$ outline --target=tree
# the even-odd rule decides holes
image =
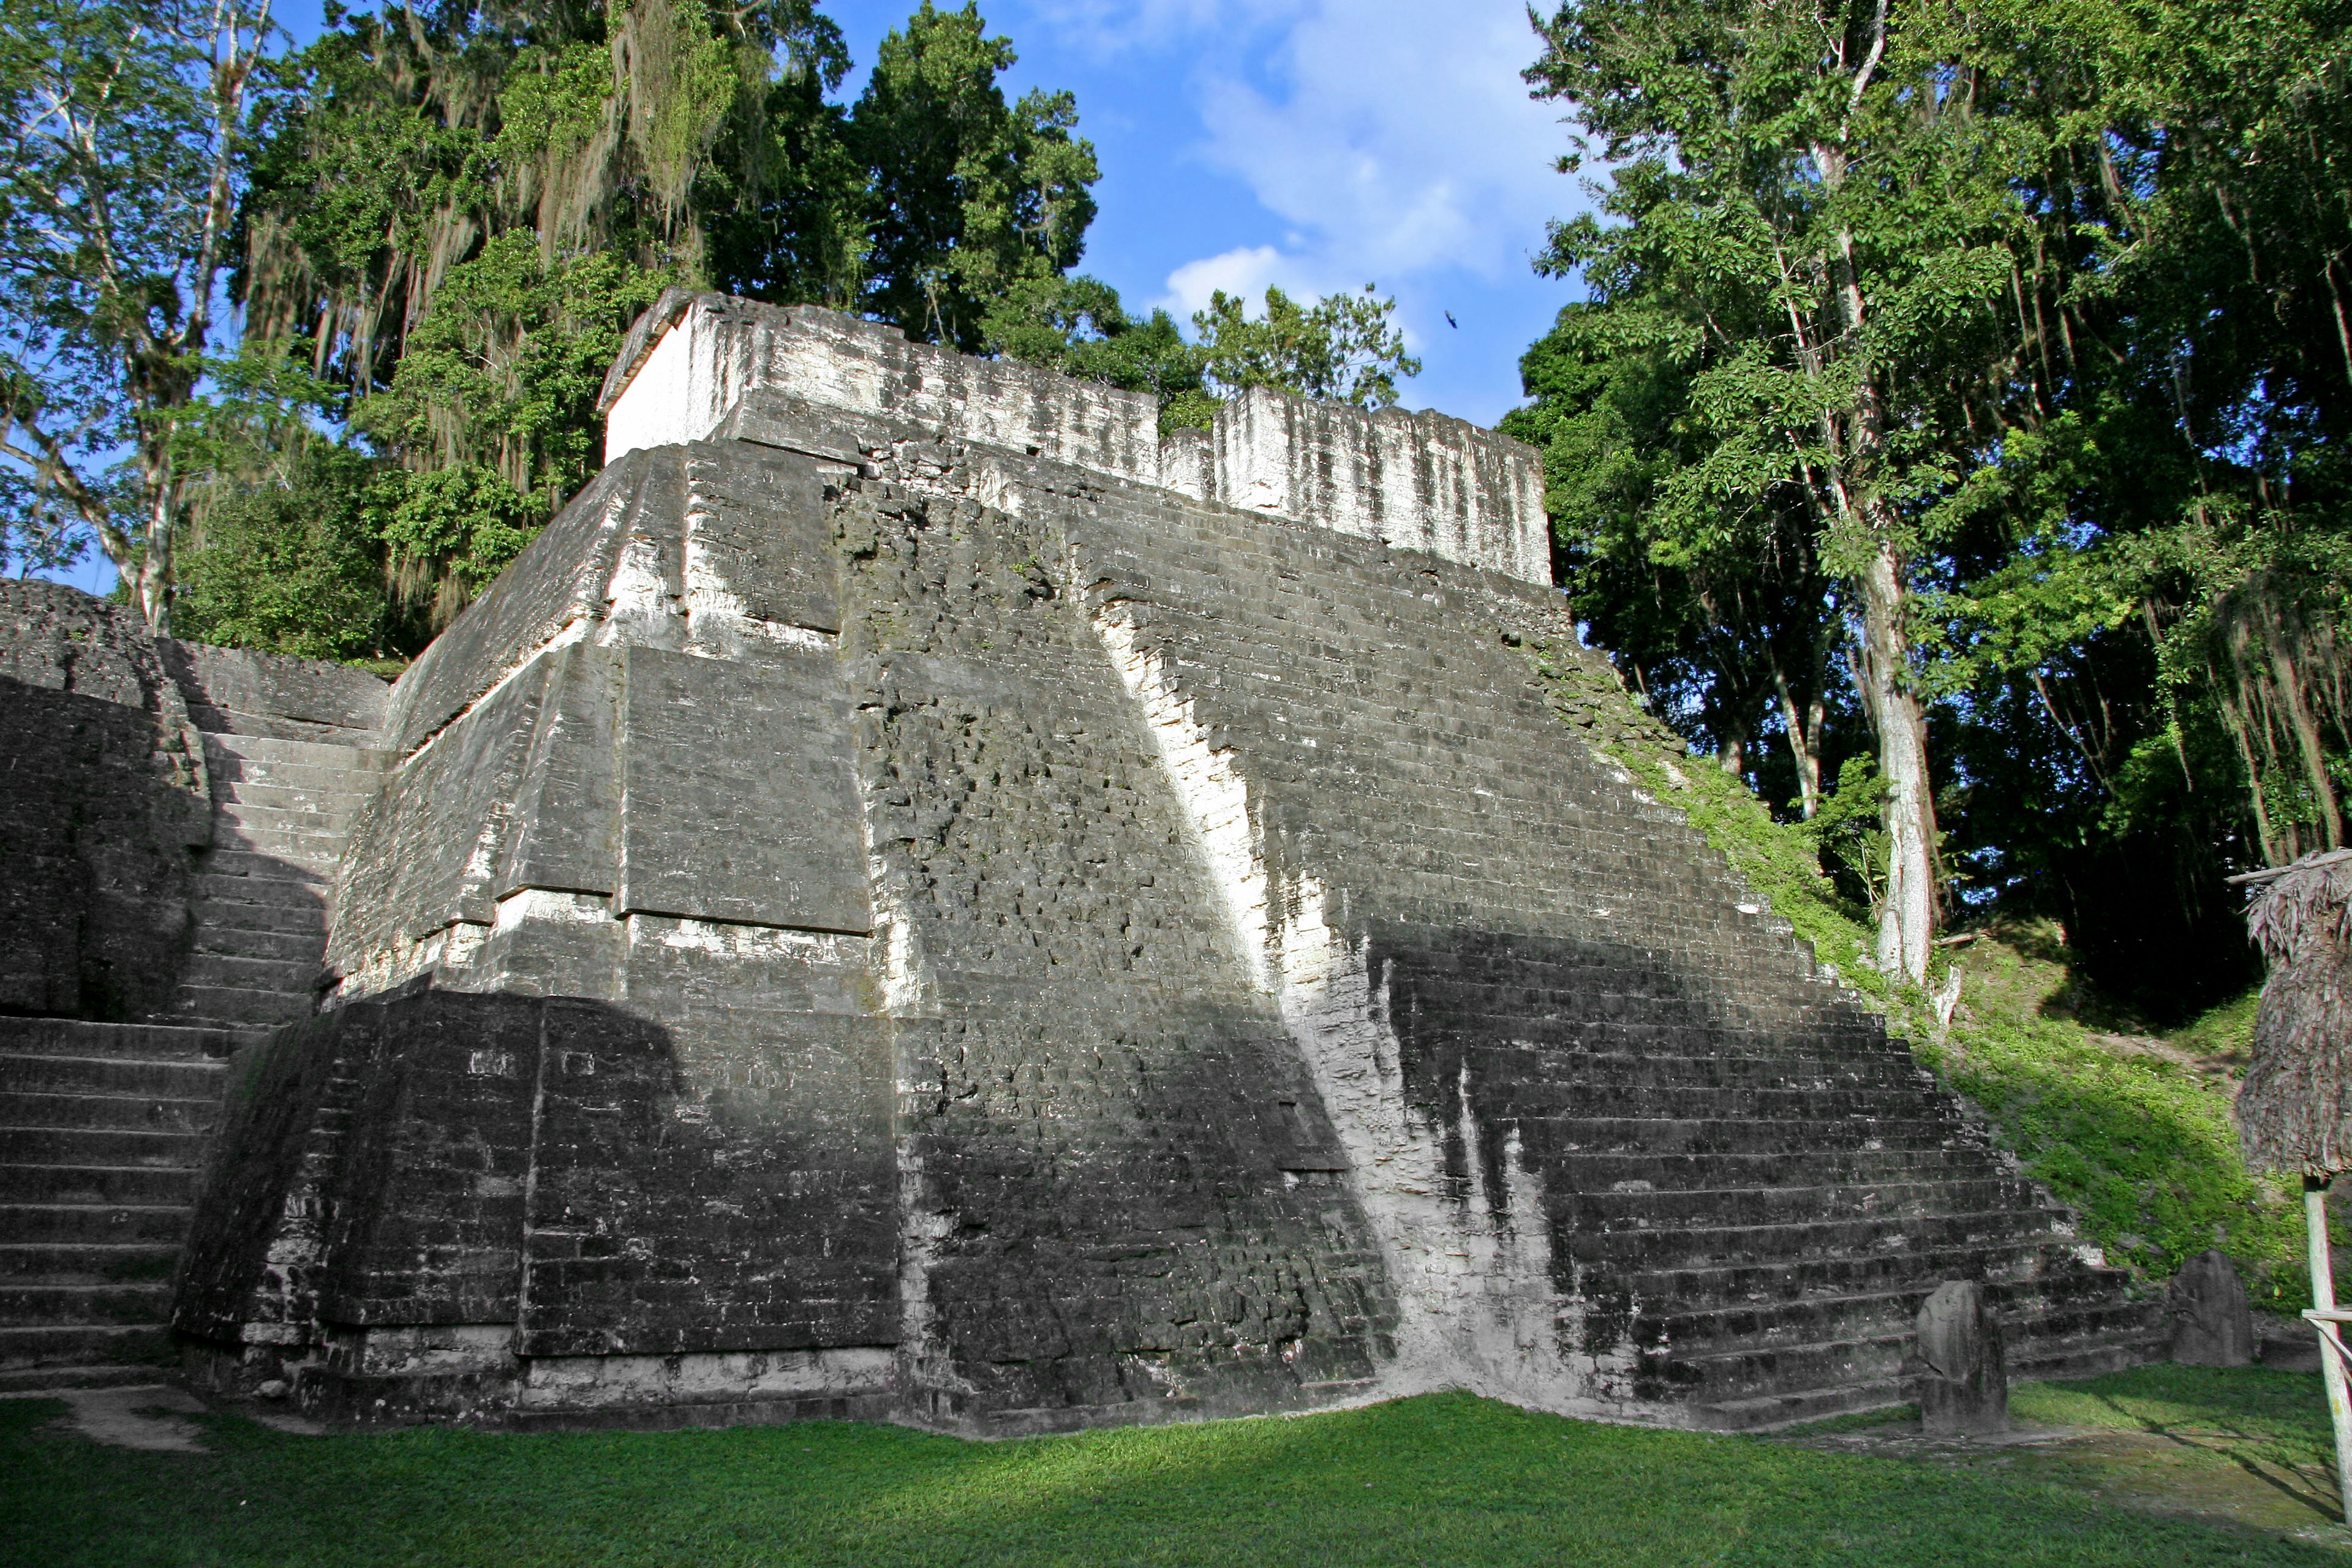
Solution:
[[[925,0],[903,29],[886,36],[867,84],[848,119],[849,144],[868,173],[872,226],[865,308],[917,337],[977,353],[985,347],[989,302],[1024,284],[1055,278],[1078,263],[1096,208],[1089,188],[1100,177],[1092,145],[1073,134],[1078,114],[1070,93],[1032,90],[1008,109],[996,78],[1017,58],[1005,37],[989,37],[975,4],[944,14]]]
[[[1593,0],[1561,9],[1542,29],[1547,49],[1528,75],[1539,94],[1568,103],[1612,170],[1601,201],[1614,227],[1588,217],[1555,226],[1547,267],[1582,273],[1599,309],[1650,311],[1682,329],[1673,339],[1691,378],[1678,457],[1664,482],[1664,505],[1693,523],[1723,508],[1801,507],[1850,619],[1854,683],[1877,740],[1889,866],[1877,936],[1882,968],[1922,980],[1938,912],[1936,815],[1925,707],[1912,668],[1917,576],[1973,501],[1969,481],[1988,460],[1977,416],[2014,394],[1995,306],[2008,285],[2022,206],[2007,183],[2000,121],[1975,112],[1975,82],[1926,9],[1893,12],[1886,0],[1700,7],[1663,0]]]
[[[52,558],[64,521],[91,535],[134,590],[139,607],[159,633],[170,630],[174,555],[191,479],[176,461],[179,431],[198,402],[215,342],[219,287],[233,260],[233,228],[253,123],[276,95],[266,64],[279,35],[268,19],[268,0],[141,0],[96,6],[71,0],[0,0],[0,88],[9,110],[0,198],[0,453],[10,510],[41,519]]]
[[[1252,385],[1267,385],[1317,399],[1379,407],[1396,402],[1395,378],[1419,374],[1420,362],[1406,353],[1401,333],[1388,324],[1395,301],[1378,298],[1370,284],[1360,295],[1334,295],[1304,308],[1269,288],[1262,317],[1250,320],[1243,300],[1220,292],[1192,320],[1199,341],[1189,342],[1164,309],[1140,319],[1127,314],[1115,289],[1092,278],[1047,276],[1019,282],[995,301],[982,320],[985,352],[1158,396],[1162,434],[1185,426],[1206,428],[1225,399]]]
[[[1670,314],[1621,302],[1601,310],[1571,304],[1521,361],[1529,404],[1507,415],[1502,427],[1542,450],[1560,576],[1579,618],[1621,663],[1640,696],[1734,774],[1771,773],[1756,744],[1777,725],[1788,751],[1786,781],[1776,799],[1794,798],[1806,820],[1819,810],[1833,698],[1828,675],[1842,632],[1809,513],[1787,486],[1747,498],[1687,492],[1671,481],[1687,457],[1694,373],[1704,364],[1709,340]]]
[[[1022,279],[992,303],[982,323],[984,352],[1083,379],[1152,394],[1160,399],[1162,434],[1187,424],[1203,424],[1213,416],[1218,401],[1203,386],[1207,357],[1204,350],[1186,341],[1170,313],[1157,309],[1147,318],[1131,317],[1124,309],[1116,290],[1094,278],[1055,276]]]
[[[1376,409],[1397,402],[1396,378],[1419,374],[1422,362],[1406,352],[1402,333],[1390,323],[1396,301],[1380,297],[1369,282],[1359,294],[1333,294],[1303,308],[1275,287],[1265,290],[1263,313],[1254,321],[1245,314],[1246,300],[1216,290],[1208,307],[1192,318],[1204,352],[1206,379],[1225,395],[1259,384],[1279,387],[1317,400],[1343,402]]]

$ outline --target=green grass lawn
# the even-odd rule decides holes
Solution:
[[[1430,1565],[1957,1564],[2342,1565],[2347,1553],[2280,1536],[2117,1506],[2056,1481],[1899,1457],[1825,1452],[1790,1443],[1598,1426],[1538,1415],[1464,1395],[1441,1395],[1316,1416],[1097,1433],[1076,1437],[982,1445],[883,1426],[833,1424],[674,1434],[504,1435],[434,1428],[306,1438],[226,1416],[205,1420],[208,1454],[165,1454],[102,1447],[51,1426],[64,1406],[37,1400],[0,1401],[0,1563],[33,1568],[75,1565],[388,1564],[1066,1564]],[[2230,1393],[2124,1383],[2123,1397],[2164,1401],[2205,1421]],[[2276,1441],[2307,1444],[2310,1415],[2279,1384]]]

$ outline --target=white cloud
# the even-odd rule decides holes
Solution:
[[[1348,286],[1310,258],[1286,253],[1271,245],[1236,248],[1186,263],[1169,275],[1166,296],[1159,302],[1183,318],[1206,306],[1213,293],[1220,291],[1255,301],[1269,285],[1291,293],[1316,297]]]
[[[1545,222],[1577,205],[1578,188],[1551,166],[1566,140],[1556,107],[1530,100],[1519,74],[1539,48],[1520,0],[1475,0],[1441,8],[1419,0],[1310,0],[1255,7],[1257,19],[1286,22],[1268,56],[1264,87],[1221,65],[1202,68],[1199,90],[1206,137],[1202,154],[1244,183],[1261,205],[1297,232],[1276,258],[1238,251],[1187,264],[1168,280],[1172,301],[1190,296],[1199,276],[1243,274],[1242,256],[1269,280],[1349,288],[1369,279],[1406,293],[1428,276],[1461,268],[1491,281],[1523,269],[1543,241]]]

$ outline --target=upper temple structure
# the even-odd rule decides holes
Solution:
[[[358,1416],[717,1421],[847,1414],[988,1434],[1313,1407],[1454,1385],[1559,1412],[1715,1426],[1756,1426],[1903,1399],[1918,1304],[1946,1279],[1985,1282],[2023,1373],[2107,1367],[2154,1354],[2162,1325],[2074,1243],[2065,1217],[1676,815],[1646,797],[1550,701],[1538,658],[1594,670],[1552,586],[1538,455],[1456,419],[1313,404],[1261,388],[1163,441],[1152,397],[953,353],[832,312],[673,291],[637,324],[606,385],[606,467],[391,689],[346,671],[136,638],[120,626],[114,750],[160,803],[122,832],[159,843],[145,889],[189,910],[173,986],[79,1023],[21,1024],[13,1051],[100,1058],[88,1029],[184,1038],[187,1114],[185,1255],[167,1287],[173,1342],[212,1379]],[[8,674],[64,701],[74,659],[24,653]],[[17,647],[45,643],[30,600],[15,605]]]

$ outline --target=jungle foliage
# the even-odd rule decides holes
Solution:
[[[2057,916],[2092,973],[2159,1013],[2186,1013],[2241,989],[2254,970],[2223,875],[2345,840],[2343,791],[2352,773],[2345,657],[2347,473],[2339,457],[2352,403],[2352,122],[2345,7],[2333,0],[2106,0],[2057,8],[2004,0],[1582,1],[1551,16],[1529,84],[1567,107],[1584,135],[1563,166],[1591,171],[1596,214],[1556,226],[1544,267],[1581,279],[1587,294],[1525,358],[1529,403],[1510,427],[1545,448],[1559,570],[1581,616],[1652,709],[1790,817],[1811,819],[1843,792],[1842,885],[1880,914],[1878,963],[1922,979],[1920,932],[1888,949],[1905,827],[1921,825],[1941,923],[1990,910]],[[1903,741],[1906,705],[1922,722],[1927,792],[1906,802]]]

